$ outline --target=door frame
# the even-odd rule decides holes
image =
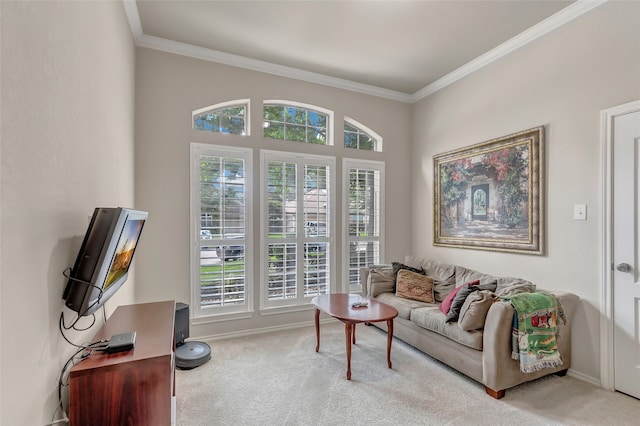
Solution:
[[[601,137],[603,184],[602,192],[603,198],[602,235],[603,246],[602,280],[600,334],[600,384],[603,388],[615,391],[614,338],[613,303],[613,199],[613,125],[615,118],[629,113],[640,112],[640,100],[601,110]]]

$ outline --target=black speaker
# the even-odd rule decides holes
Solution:
[[[195,342],[193,341],[185,343],[185,339],[189,337],[189,305],[180,302],[176,303],[175,322],[175,337],[176,347],[175,351],[176,359],[176,367],[181,369],[188,370],[199,366],[211,359],[211,350],[209,345],[203,342]]]
[[[189,305],[179,302],[176,303],[175,322],[175,338],[176,346],[183,344],[185,339],[189,337]]]

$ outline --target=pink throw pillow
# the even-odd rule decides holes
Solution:
[[[463,286],[460,286],[455,288],[444,298],[439,307],[440,312],[441,310],[446,316],[449,312],[454,299],[457,294]],[[480,284],[480,280],[476,280],[468,283],[469,286],[476,285]]]

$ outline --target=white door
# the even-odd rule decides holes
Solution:
[[[613,275],[612,280],[613,301],[614,381],[615,389],[640,399],[640,172],[640,102],[636,102],[634,108],[613,117],[611,125],[612,135],[612,148],[613,206],[612,217],[613,221],[612,258]]]

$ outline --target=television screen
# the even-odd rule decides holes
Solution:
[[[81,316],[90,315],[98,309],[122,286],[127,279],[129,270],[143,227],[148,216],[147,212],[117,207],[119,208],[95,208],[93,215],[72,269],[63,296],[66,306],[76,312]]]
[[[144,220],[127,220],[117,245],[115,255],[104,285],[103,290],[107,290],[114,282],[116,282],[129,272],[128,270],[131,263],[136,246],[144,224]]]

